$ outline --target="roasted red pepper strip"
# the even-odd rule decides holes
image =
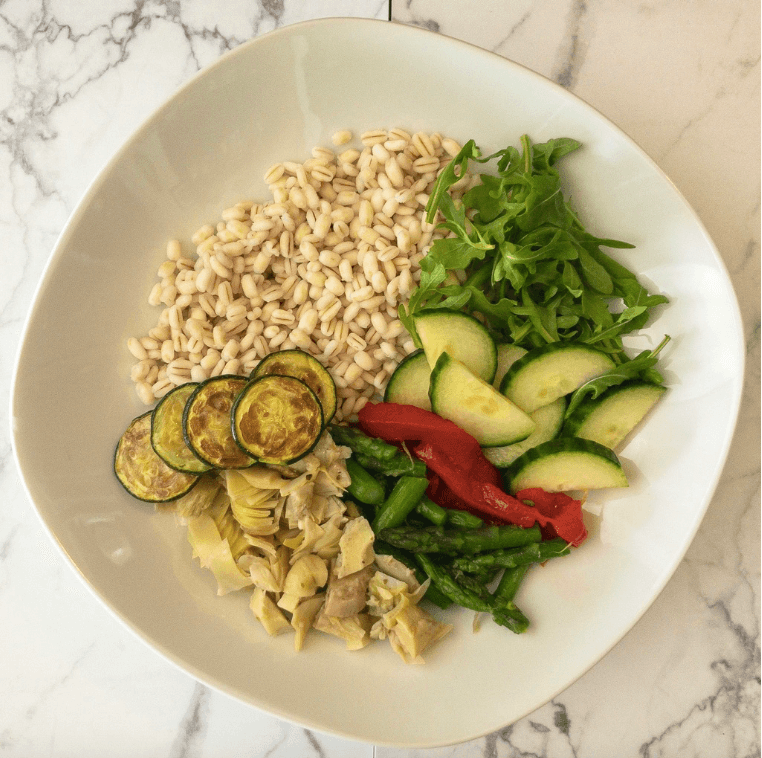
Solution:
[[[492,519],[515,524],[527,528],[539,522],[546,538],[559,537],[576,546],[586,538],[587,533],[582,520],[581,503],[562,493],[549,493],[537,488],[524,490],[513,497],[502,491],[500,472],[487,461],[476,440],[453,423],[431,412],[412,406],[389,403],[368,403],[359,412],[359,424],[366,433],[390,442],[418,442],[411,450],[433,473],[427,493],[432,500],[443,506],[469,510]],[[530,500],[534,505],[528,505],[521,500]]]
[[[454,494],[438,475],[429,471],[429,486],[425,494],[434,502],[444,508],[465,511],[479,517],[488,525],[496,525],[506,523],[501,519],[496,518],[476,509]]]
[[[528,488],[517,492],[516,498],[523,501],[531,501],[547,522],[546,526],[540,522],[544,537],[551,538],[556,536],[564,539],[571,544],[577,546],[583,542],[587,535],[582,518],[582,503],[561,492],[548,492],[539,488]]]
[[[499,486],[501,481],[500,473],[484,456],[477,440],[452,422],[433,413],[415,406],[391,403],[367,403],[358,413],[359,425],[365,433],[389,442],[412,442],[417,441],[430,444],[467,478],[489,481]]]

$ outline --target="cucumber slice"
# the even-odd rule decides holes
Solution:
[[[617,487],[627,487],[628,483],[617,456],[608,448],[593,441],[572,437],[554,439],[539,445],[527,451],[505,470],[504,477],[512,494],[526,488],[537,487],[550,492],[578,490],[590,490]]]
[[[595,441],[612,449],[618,447],[627,436],[640,422],[667,390],[664,386],[637,381],[612,387],[602,393],[598,398],[585,400],[574,410],[564,425],[564,434],[570,435]]]
[[[462,312],[443,309],[441,310],[422,310],[414,316],[414,324],[430,366],[433,371],[441,354],[447,352],[456,360],[461,362],[472,372],[488,383],[493,381],[497,367],[497,349],[494,341],[484,325],[471,315]]]
[[[186,403],[183,414],[183,433],[186,444],[199,459],[217,468],[227,469],[248,467],[254,464],[255,460],[240,448],[233,437],[231,426],[231,409],[236,398],[248,381],[245,377],[223,374],[206,380],[198,385]]]
[[[527,354],[527,350],[517,345],[505,343],[497,345],[497,368],[495,376],[492,383],[496,388],[499,388],[503,378],[511,366],[520,358]]]
[[[540,408],[529,415],[535,423],[535,429],[529,437],[517,443],[501,447],[484,448],[484,455],[493,465],[499,468],[505,468],[528,450],[542,443],[555,438],[563,427],[566,404],[566,398],[560,398],[553,402]]]
[[[263,463],[274,464],[288,464],[296,461],[312,450],[318,441],[324,428],[322,407],[316,395],[305,382],[291,376],[266,375],[250,380],[235,401],[231,412],[233,433],[236,441],[246,453]]]
[[[279,375],[295,377],[305,383],[316,395],[322,407],[324,419],[324,424],[328,424],[335,414],[337,406],[337,393],[334,381],[327,369],[313,356],[299,349],[290,349],[269,354],[259,363],[249,377],[253,378],[268,375]]]
[[[401,361],[388,381],[384,396],[384,402],[413,405],[426,410],[431,410],[431,405],[429,397],[429,390],[431,371],[424,350],[416,350]]]
[[[146,502],[166,502],[178,499],[188,493],[199,481],[201,475],[179,472],[169,467],[156,453],[151,444],[151,422],[152,410],[134,419],[122,435],[116,447],[114,457],[114,471],[122,486],[134,497]]]
[[[473,373],[462,363],[444,352],[440,356],[431,375],[430,394],[432,410],[439,415],[452,421],[475,438],[484,447],[507,445],[526,438],[534,431],[535,425],[530,417],[501,394],[496,389]]]
[[[615,364],[607,354],[583,344],[556,342],[531,350],[511,366],[501,382],[500,392],[529,414],[538,408],[574,391],[587,381],[600,375],[613,368]]]
[[[151,419],[151,445],[160,458],[173,469],[187,473],[201,473],[211,468],[209,464],[202,461],[190,450],[183,437],[182,420],[185,404],[199,384],[195,382],[189,382],[175,388],[166,394],[154,408]]]

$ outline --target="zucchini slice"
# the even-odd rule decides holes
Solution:
[[[384,402],[412,405],[427,410],[431,410],[431,404],[429,394],[431,371],[427,358],[423,350],[416,350],[402,360],[392,374],[387,384],[384,396]]]
[[[608,448],[596,442],[573,437],[567,438],[562,437],[541,444],[527,451],[505,470],[504,477],[512,494],[526,488],[538,487],[549,492],[599,489],[615,487],[628,487],[628,482],[617,456]]]
[[[612,449],[618,447],[627,436],[640,422],[667,390],[665,386],[640,381],[634,381],[612,387],[602,393],[598,398],[585,400],[574,410],[564,425],[564,433],[570,435],[595,441]]]
[[[531,350],[511,366],[501,382],[500,391],[522,409],[528,413],[574,391],[587,381],[615,367],[610,356],[596,349],[580,343],[554,342]]]
[[[337,393],[334,381],[327,369],[313,356],[299,349],[290,349],[269,354],[259,363],[249,377],[254,378],[267,375],[278,375],[295,377],[305,383],[317,397],[321,405],[325,424],[329,423],[335,414],[337,406]]]
[[[553,402],[539,408],[529,415],[535,423],[535,430],[525,440],[506,446],[483,448],[484,455],[493,465],[499,468],[505,468],[529,449],[554,438],[560,433],[564,423],[564,416],[567,404],[565,398],[560,398]]]
[[[175,388],[165,395],[154,408],[151,419],[151,444],[157,454],[170,468],[187,473],[201,473],[212,468],[209,464],[199,459],[190,449],[185,442],[183,435],[182,421],[185,404],[199,384],[195,382],[189,382]]]
[[[430,396],[433,412],[452,421],[475,438],[484,447],[507,445],[526,438],[534,431],[535,424],[530,417],[493,387],[470,371],[465,365],[444,352],[440,356],[431,375]]]
[[[496,388],[499,388],[503,378],[511,366],[520,358],[527,354],[527,350],[515,344],[504,343],[497,345],[497,368],[495,376],[492,383]]]
[[[134,419],[122,435],[116,447],[114,457],[114,471],[122,486],[134,497],[143,501],[159,503],[178,499],[188,493],[199,481],[201,475],[179,472],[169,467],[156,453],[151,444],[151,410]]]
[[[494,378],[497,367],[497,351],[495,343],[485,326],[474,317],[466,313],[444,309],[438,310],[424,310],[414,315],[414,324],[430,366],[433,371],[441,354],[446,352],[462,363],[472,372],[490,384]]]
[[[324,425],[322,407],[316,395],[306,383],[294,377],[278,375],[266,375],[250,380],[235,402],[232,411],[232,429],[236,442],[248,454],[263,463],[276,464],[292,463],[310,452],[320,438]]]
[[[248,381],[245,377],[224,374],[206,380],[198,385],[185,404],[183,415],[183,432],[185,443],[200,460],[214,467],[224,469],[249,467],[255,463],[254,459],[243,451],[235,441],[231,428],[231,411],[234,401]]]

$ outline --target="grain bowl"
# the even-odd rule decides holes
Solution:
[[[512,723],[551,699],[592,666],[628,631],[666,585],[697,530],[724,464],[740,400],[743,354],[737,305],[722,262],[697,217],[660,170],[626,135],[586,104],[547,80],[496,55],[421,29],[382,22],[332,18],[283,28],[239,47],[185,85],[138,130],[97,177],[67,224],[51,256],[30,313],[15,373],[11,410],[14,450],[28,493],[62,555],[110,610],[155,651],[198,680],[253,706],[307,727],[376,744],[428,747],[466,741]],[[447,610],[438,617],[455,630],[437,643],[425,666],[404,667],[387,646],[371,646],[350,654],[328,637],[316,636],[298,654],[287,637],[272,638],[252,622],[247,600],[234,594],[218,599],[214,579],[191,561],[191,547],[174,523],[123,492],[112,473],[113,446],[128,422],[177,379],[237,366],[260,336],[300,344],[314,317],[298,312],[297,282],[271,284],[236,270],[236,240],[221,239],[218,231],[249,223],[242,239],[277,228],[264,209],[283,176],[292,176],[303,193],[306,221],[311,199],[298,167],[348,149],[332,143],[333,134],[349,130],[356,138],[377,129],[433,136],[462,143],[472,138],[486,150],[498,149],[528,133],[537,142],[564,135],[582,141],[584,147],[568,160],[568,188],[589,228],[634,243],[628,262],[635,272],[671,295],[671,304],[643,346],[654,346],[665,331],[676,336],[668,367],[674,387],[626,456],[639,464],[627,471],[630,488],[606,500],[603,520],[588,516],[589,542],[560,566],[549,563],[531,583],[524,608],[537,623],[519,638],[487,625],[473,634],[473,614]],[[354,302],[383,296],[360,335],[353,328],[363,308],[347,317],[339,285],[326,277],[313,309],[337,320],[312,342],[325,353],[338,328],[353,352],[337,353],[344,383],[368,392],[384,368],[384,349],[399,358],[408,348],[389,304],[390,273],[375,234],[401,251],[410,241],[401,233],[362,224],[375,263],[353,262]],[[232,291],[232,278],[258,296],[279,294],[267,325],[258,316],[244,318],[263,327],[249,342],[214,332],[219,317],[240,327],[242,312]],[[209,257],[209,271],[231,284],[230,297],[201,303],[211,274],[192,257],[212,237],[229,248]],[[412,271],[416,251],[394,271],[398,294],[416,283]],[[311,233],[340,234],[341,212],[331,203],[331,218],[314,221]],[[201,311],[157,319],[187,294]],[[289,221],[281,217],[276,248],[290,254]],[[383,315],[388,337],[370,351],[368,332],[385,330],[377,314]],[[351,417],[358,401],[346,395],[341,412]],[[55,392],[48,379],[55,365]]]

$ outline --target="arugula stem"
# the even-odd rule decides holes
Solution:
[[[472,273],[468,277],[464,283],[464,287],[472,286],[478,288],[486,282],[490,276],[492,265],[490,260],[487,264],[483,264]]]
[[[528,135],[524,134],[520,139],[523,149],[524,165],[524,169],[525,173],[530,174],[532,167],[531,144]]]

